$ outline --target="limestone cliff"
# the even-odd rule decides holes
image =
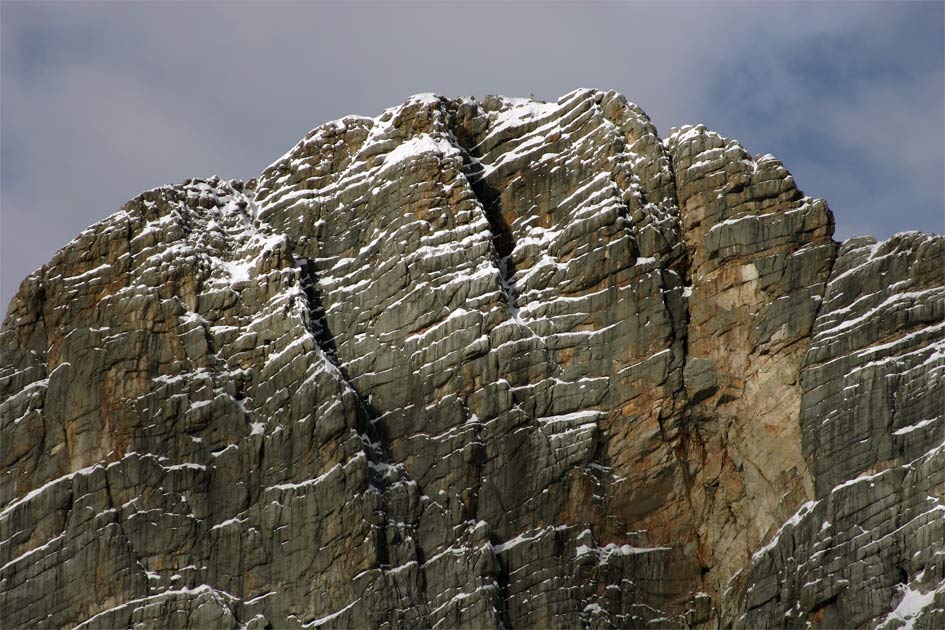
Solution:
[[[617,93],[578,90],[553,103],[493,97],[481,101],[420,95],[374,118],[348,117],[317,128],[253,181],[191,180],[145,192],[82,234],[22,283],[0,332],[0,615],[4,627],[394,628],[940,627],[945,626],[945,238],[906,232],[882,243],[862,237],[837,245],[827,203],[804,196],[782,164],[770,155],[752,157],[737,143],[697,125],[660,137],[644,113]]]

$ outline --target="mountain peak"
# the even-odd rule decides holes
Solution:
[[[147,191],[84,232],[22,283],[0,332],[0,613],[9,626],[154,627],[767,627],[784,625],[889,627],[897,619],[933,628],[944,619],[945,437],[945,238],[914,233],[836,243],[827,202],[804,195],[784,165],[701,126],[683,126],[661,139],[647,115],[617,92],[579,89],[551,103],[528,98],[414,96],[375,117],[350,116],[318,126],[253,180],[195,179]]]

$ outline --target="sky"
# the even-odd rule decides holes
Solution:
[[[550,100],[581,86],[617,90],[646,111],[664,137],[673,126],[701,123],[741,142],[750,153],[771,153],[782,159],[805,194],[826,198],[837,219],[837,240],[866,233],[882,238],[911,229],[945,232],[945,12],[944,2],[661,2],[386,2],[269,2],[0,2],[0,303],[4,311],[21,281],[88,225],[104,218],[142,190],[196,176],[249,179],[280,156],[314,126],[348,114],[374,115],[415,93],[433,92],[450,96],[530,96]]]

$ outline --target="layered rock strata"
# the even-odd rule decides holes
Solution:
[[[147,191],[81,234],[22,284],[0,332],[0,615],[6,627],[625,627],[940,626],[945,614],[945,389],[945,238],[909,233],[880,244],[865,238],[834,244],[832,215],[824,202],[804,196],[782,164],[699,126],[675,130],[663,141],[641,110],[616,93],[578,90],[553,103],[493,97],[480,101],[420,95],[374,118],[350,117],[320,126],[251,182],[195,180]]]

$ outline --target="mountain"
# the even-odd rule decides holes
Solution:
[[[552,103],[490,96],[481,101],[418,95],[374,118],[349,117],[319,126],[253,181],[194,180],[145,192],[81,234],[21,284],[0,332],[0,614],[4,627],[322,628],[367,627],[662,628],[697,627],[942,628],[945,619],[945,237],[913,233],[833,242],[833,217],[825,201],[806,197],[777,158],[750,155],[736,142],[700,126],[682,127],[662,140],[644,113],[617,93],[578,89]]]

